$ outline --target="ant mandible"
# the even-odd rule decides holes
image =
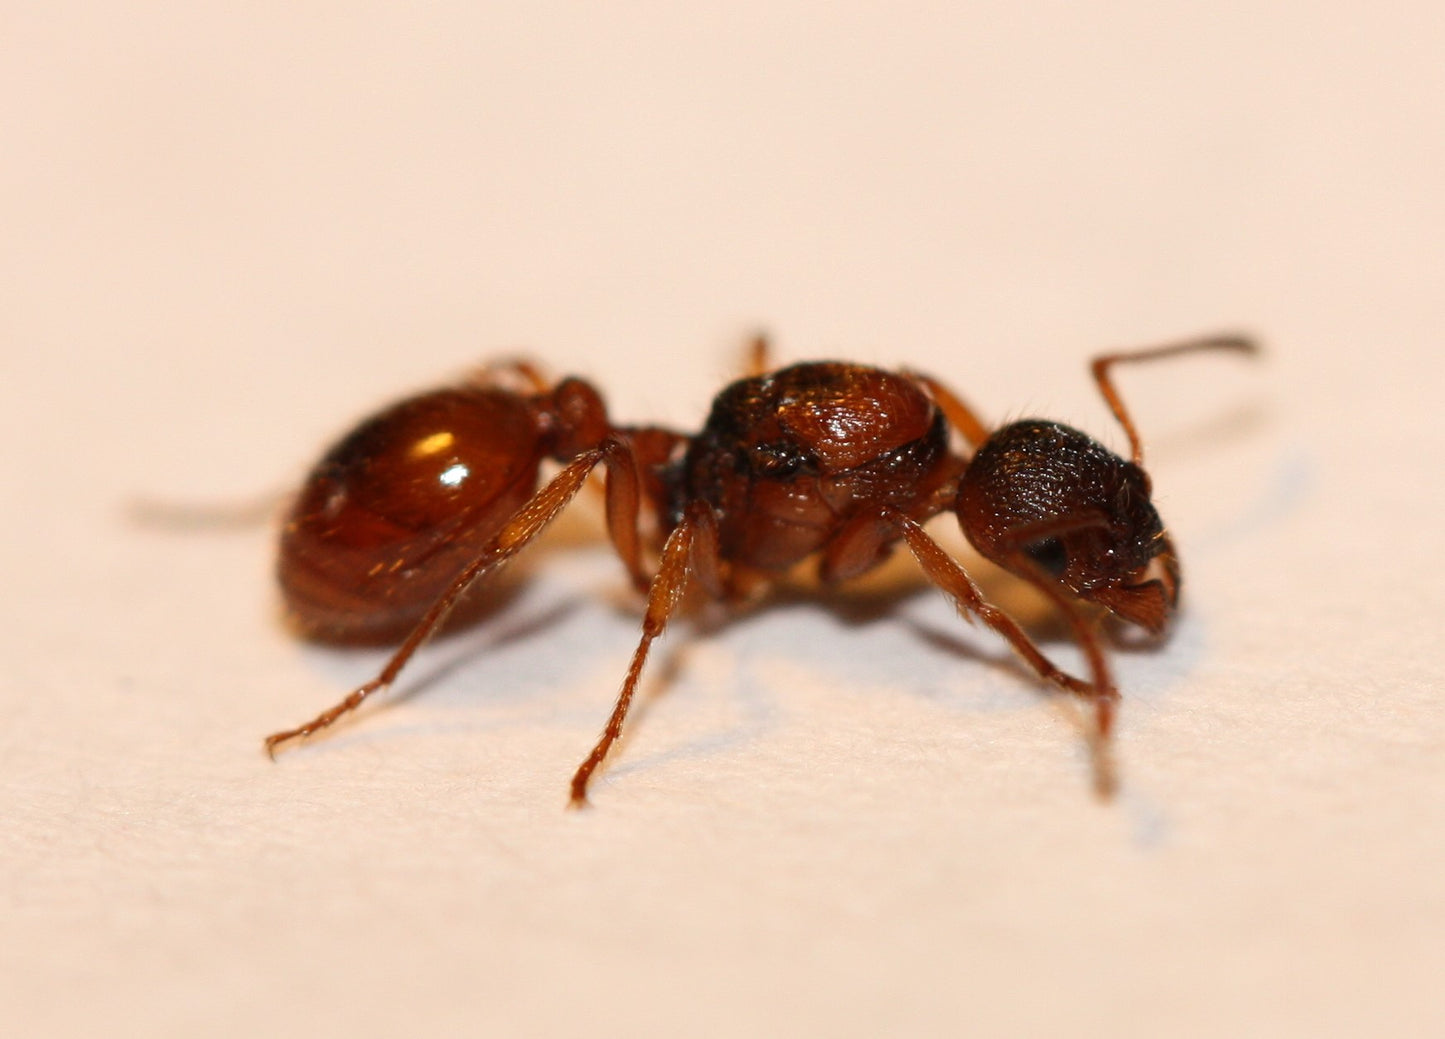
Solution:
[[[1175,549],[1153,505],[1139,435],[1111,379],[1113,366],[1205,351],[1257,352],[1246,337],[1223,335],[1097,357],[1091,374],[1131,444],[1127,460],[1076,429],[1049,420],[1023,419],[991,431],[961,399],[929,376],[836,362],[808,362],[770,371],[763,337],[754,341],[748,375],[721,391],[701,432],[691,437],[658,427],[614,425],[596,388],[573,376],[551,384],[524,361],[489,367],[467,382],[404,400],[366,421],[332,448],[309,475],[283,526],[278,573],[288,613],[302,635],[333,641],[401,641],[379,675],[306,724],[268,736],[266,750],[325,728],[394,681],[413,654],[440,627],[467,591],[527,546],[571,501],[596,467],[604,467],[608,537],[647,603],[640,638],[606,728],[571,780],[570,804],[585,806],[589,782],[621,732],[652,642],[664,629],[691,581],[725,602],[751,597],[806,558],[815,558],[825,587],[862,574],[882,562],[900,540],[967,619],[975,617],[1003,637],[1039,677],[1093,704],[1089,735],[1096,791],[1107,797],[1116,785],[1108,751],[1118,695],[1096,630],[1100,609],[1157,635],[1166,629],[1178,601],[1181,577]],[[979,553],[1040,590],[1064,619],[1087,662],[1087,680],[1057,668],[1010,615],[987,601],[962,567],[922,526],[940,512],[952,512]],[[543,460],[562,463],[561,471],[538,490]]]

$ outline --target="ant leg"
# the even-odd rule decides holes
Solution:
[[[1090,743],[1095,762],[1095,785],[1100,797],[1111,797],[1115,788],[1115,771],[1109,748],[1119,695],[1113,683],[1095,624],[1081,610],[1073,594],[1023,549],[1041,540],[1092,528],[1107,527],[1110,521],[1106,515],[1087,513],[1031,524],[1013,531],[1000,545],[1001,554],[997,561],[1007,569],[1031,583],[1049,598],[1068,623],[1076,643],[1085,655],[1094,678],[1094,688],[1088,694],[1095,705],[1095,729],[1090,735]],[[1162,632],[1168,617],[1163,581],[1154,581],[1159,588],[1158,616],[1151,624],[1141,617],[1128,618],[1156,634]]]
[[[1009,642],[1012,647],[1042,679],[1077,694],[1094,695],[1100,687],[1098,681],[1087,682],[1062,671],[1050,661],[1009,614],[986,600],[977,586],[960,564],[915,521],[900,512],[889,510],[885,515],[898,530],[930,580],[954,601],[966,620],[976,617]],[[1108,677],[1106,672],[1102,676],[1107,687]]]
[[[609,448],[601,447],[578,456],[512,516],[471,563],[462,570],[422,618],[377,676],[355,690],[339,703],[303,725],[268,736],[264,742],[266,752],[274,759],[276,747],[293,739],[306,737],[329,726],[346,714],[356,709],[371,695],[390,686],[412,656],[435,632],[470,586],[495,571],[523,548],[554,520],[580,489],[590,472],[607,456]]]
[[[520,381],[523,387],[537,394],[545,393],[553,388],[553,384],[545,377],[540,367],[530,360],[519,358],[509,358],[489,362],[475,370],[469,380],[472,384],[483,387],[504,384],[510,381]]]
[[[885,561],[889,556],[898,539],[898,529],[895,515],[887,507],[863,511],[846,520],[823,547],[818,564],[818,576],[821,583],[830,586],[863,575]]]
[[[651,579],[643,565],[639,525],[641,501],[641,491],[637,457],[631,446],[615,438],[610,438],[601,445],[607,476],[605,493],[607,526],[610,539],[637,589],[646,593]]]
[[[890,509],[887,516],[897,527],[929,579],[953,600],[966,619],[975,616],[1004,638],[1041,678],[1093,701],[1097,715],[1094,730],[1088,734],[1096,792],[1103,798],[1111,797],[1116,787],[1115,772],[1107,750],[1113,718],[1113,703],[1118,697],[1097,639],[1077,609],[1057,588],[1040,585],[1065,615],[1089,663],[1093,681],[1087,682],[1066,673],[1051,662],[1009,614],[988,602],[964,569],[915,520]]]
[[[1227,334],[1199,338],[1147,348],[1101,355],[1091,362],[1092,374],[1108,406],[1125,431],[1130,441],[1133,463],[1142,466],[1142,441],[1111,379],[1110,370],[1115,364],[1146,361],[1188,353],[1215,350],[1228,350],[1251,355],[1259,354],[1259,347],[1256,342],[1242,335]]]
[[[697,505],[693,507],[697,514],[694,528],[691,558],[691,575],[706,595],[715,600],[730,600],[738,597],[735,585],[736,574],[733,568],[722,561],[719,547],[717,526],[714,513],[706,506]]]
[[[587,804],[587,788],[591,777],[620,735],[652,642],[662,632],[679,603],[696,565],[693,557],[696,550],[716,551],[715,520],[709,506],[698,504],[690,507],[682,522],[670,533],[664,546],[658,572],[650,588],[641,639],[633,655],[615,706],[596,745],[577,770],[571,782],[570,803],[571,807],[581,807]]]
[[[756,332],[747,345],[744,368],[744,377],[757,377],[765,374],[772,368],[770,356],[771,345],[766,332]]]
[[[932,377],[915,372],[907,372],[911,377],[925,386],[950,423],[977,450],[990,438],[989,430],[966,403],[948,388]]]

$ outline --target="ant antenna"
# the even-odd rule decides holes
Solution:
[[[1259,352],[1259,345],[1247,336],[1227,334],[1199,338],[1138,350],[1102,355],[1092,361],[1091,370],[1101,392],[1114,415],[1124,429],[1130,440],[1133,464],[1142,466],[1143,447],[1141,439],[1110,377],[1109,370],[1114,364],[1153,360],[1185,353],[1200,352],[1208,350],[1228,350],[1253,355]]]

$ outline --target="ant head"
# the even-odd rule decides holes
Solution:
[[[1023,420],[1001,428],[979,449],[962,477],[955,508],[964,533],[981,554],[1019,576],[1037,582],[1052,578],[1078,597],[1098,603],[1119,616],[1156,634],[1163,630],[1178,598],[1179,573],[1173,547],[1151,502],[1149,477],[1139,465],[1120,457],[1084,433],[1053,421]]]

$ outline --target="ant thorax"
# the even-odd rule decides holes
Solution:
[[[672,483],[677,503],[704,501],[715,511],[721,554],[736,566],[768,572],[783,571],[822,549],[847,521],[862,510],[890,506],[913,515],[957,469],[948,464],[948,429],[944,417],[921,387],[908,376],[865,366],[815,361],[732,383],[717,396],[706,424],[692,442]]]

